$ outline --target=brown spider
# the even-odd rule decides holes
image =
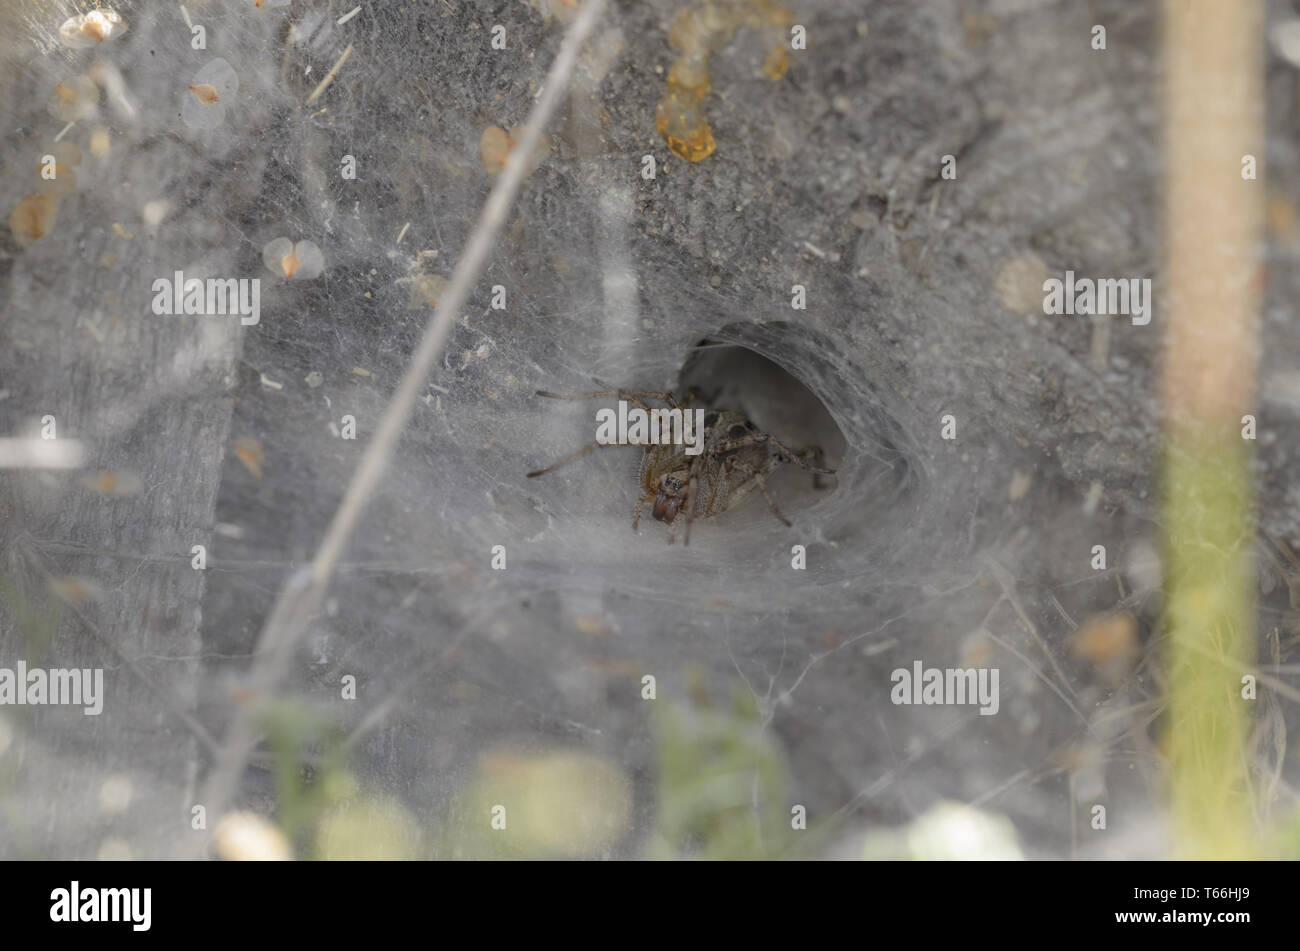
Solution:
[[[793,451],[757,427],[738,412],[709,410],[704,417],[703,450],[697,455],[688,455],[683,444],[645,444],[638,477],[643,493],[637,500],[632,527],[637,528],[645,502],[653,501],[652,517],[670,525],[669,544],[673,544],[679,523],[685,522],[684,544],[688,544],[692,521],[715,516],[735,506],[757,484],[774,515],[788,527],[792,524],[779,510],[768,489],[765,477],[781,464],[792,462],[814,474],[814,487],[823,487],[816,477],[835,473],[805,460],[822,461],[822,449],[814,447]],[[622,390],[596,379],[602,390],[589,393],[567,395],[538,390],[536,395],[556,399],[577,400],[615,397],[650,413],[646,400],[660,400],[676,411],[683,407],[671,393]],[[548,467],[527,473],[530,478],[554,471],[598,448],[621,444],[593,442]]]

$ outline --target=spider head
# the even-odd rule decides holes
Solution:
[[[661,478],[652,511],[653,517],[661,522],[670,523],[674,521],[686,499],[689,481],[689,470],[683,469],[667,473]]]

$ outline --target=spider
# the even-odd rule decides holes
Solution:
[[[757,485],[775,517],[787,526],[793,524],[781,513],[767,486],[765,477],[780,465],[791,462],[814,474],[814,487],[823,488],[818,476],[831,474],[835,471],[807,461],[824,462],[821,448],[790,449],[735,411],[709,410],[704,417],[703,449],[698,455],[688,455],[681,444],[645,444],[638,478],[643,494],[637,499],[632,526],[636,531],[645,503],[652,502],[651,516],[670,525],[669,544],[673,544],[680,523],[685,523],[684,544],[689,544],[692,521],[715,516],[733,507]],[[625,390],[595,379],[602,391],[567,395],[538,390],[536,395],[554,399],[577,400],[615,397],[649,412],[648,400],[658,400],[677,410],[684,408],[671,393]],[[621,444],[593,442],[548,467],[527,473],[530,478],[552,472],[599,448]]]

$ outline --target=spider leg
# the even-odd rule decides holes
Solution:
[[[775,442],[768,434],[761,432],[754,432],[741,437],[725,440],[717,444],[710,452],[715,456],[720,454],[760,443]]]
[[[548,467],[527,473],[526,477],[530,478],[539,476],[556,470],[578,459],[594,449],[621,446],[617,443],[607,443],[593,442]]]
[[[614,387],[606,390],[579,394],[559,394],[548,391],[537,390],[535,395],[549,398],[574,401],[597,398],[606,398],[617,397],[625,400],[649,413],[651,408],[643,401],[642,397],[660,397],[661,394],[619,390]]]
[[[644,504],[656,498],[657,493],[652,493],[638,498],[634,512],[634,519],[632,525],[633,530],[636,530],[641,517]]]
[[[670,524],[670,532],[668,540],[668,544],[673,544],[679,523],[682,521],[683,515],[680,511]]]
[[[764,496],[773,514],[788,527],[792,527],[792,523],[781,513],[769,491],[762,473],[741,460],[731,460],[733,466],[748,475],[754,480]]]
[[[813,488],[818,490],[827,488],[828,483],[820,477],[834,470],[825,470],[825,454],[820,446],[810,446],[792,454],[792,461],[813,473]],[[815,465],[810,467],[802,461],[806,458],[811,458]]]
[[[799,451],[790,450],[773,439],[772,442],[779,447],[784,454],[788,456],[790,461],[794,462],[802,468],[815,474],[829,475],[834,474],[836,470],[825,468],[825,454],[820,446],[811,446]],[[813,465],[805,462],[805,458],[811,458],[817,464]]]
[[[716,445],[712,451],[714,455],[758,444],[765,444],[775,447],[782,462],[794,462],[802,468],[813,473],[827,475],[834,474],[835,470],[809,464],[803,458],[810,455],[821,461],[823,454],[820,447],[811,447],[799,451],[791,450],[771,435],[763,432],[755,432],[738,438],[726,440]]]
[[[667,402],[673,409],[682,410],[672,393],[624,390],[610,385],[599,379],[593,378],[595,382],[607,388],[603,390],[577,394],[560,394],[548,391],[536,390],[536,395],[548,398],[576,401],[588,399],[617,397],[644,411],[649,418],[652,414],[652,409],[645,400],[656,399]],[[627,443],[631,445],[644,445],[641,443]]]
[[[580,400],[596,398],[605,398],[617,395],[618,391],[614,388],[610,388],[605,390],[589,393],[571,394],[560,394],[548,391],[539,390],[535,391],[535,395],[548,398],[567,400]]]
[[[698,489],[698,477],[697,473],[698,463],[692,463],[691,473],[684,505],[686,512],[686,526],[684,538],[684,547],[689,545],[690,531],[694,518],[696,501]]]
[[[681,405],[673,394],[669,392],[627,390],[619,388],[593,377],[593,381],[599,385],[607,388],[607,392],[601,395],[617,395],[620,399],[625,399],[647,409],[642,401],[648,399],[656,399],[668,403],[673,409],[681,409]]]

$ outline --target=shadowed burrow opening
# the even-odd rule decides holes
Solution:
[[[738,412],[793,450],[821,447],[826,467],[837,470],[835,475],[817,477],[795,465],[780,466],[767,481],[773,495],[786,516],[819,503],[827,516],[840,509],[854,508],[854,522],[863,514],[863,496],[882,507],[892,506],[914,486],[915,474],[902,447],[901,430],[875,397],[862,371],[845,360],[843,347],[836,349],[823,334],[788,322],[761,323],[727,324],[696,344],[688,352],[679,375],[679,392],[695,394],[691,405]]]

